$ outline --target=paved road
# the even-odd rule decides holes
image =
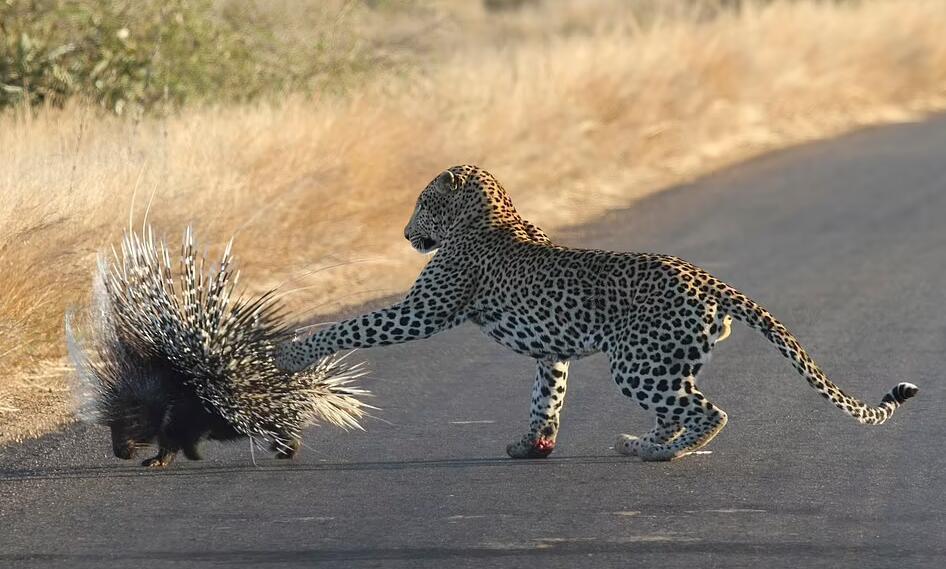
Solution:
[[[718,350],[700,385],[730,414],[730,424],[710,447],[713,452],[670,464],[646,464],[613,456],[608,448],[616,433],[646,430],[650,419],[616,392],[600,357],[574,364],[557,453],[545,461],[511,461],[502,452],[526,425],[532,366],[466,327],[417,344],[364,352],[378,371],[374,385],[386,422],[370,421],[367,433],[342,434],[329,428],[313,430],[302,458],[289,466],[261,456],[253,467],[245,444],[209,447],[204,463],[180,462],[167,472],[149,472],[111,459],[104,430],[84,427],[0,452],[0,566],[31,567],[297,566],[438,568],[529,567],[946,567],[946,381],[942,378],[946,333],[946,119],[889,127],[777,153],[659,196],[559,237],[567,244],[677,254],[702,265],[756,298],[787,323],[838,383],[874,403],[897,380],[915,381],[923,391],[882,428],[863,428],[820,399],[763,339],[741,326]]]

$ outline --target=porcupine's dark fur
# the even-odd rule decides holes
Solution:
[[[339,358],[327,358],[311,369],[296,373],[281,372],[273,363],[272,350],[289,333],[273,291],[252,299],[233,294],[239,274],[231,272],[232,256],[229,244],[216,270],[205,267],[205,259],[197,254],[190,228],[184,235],[179,276],[174,273],[167,244],[156,240],[150,227],[140,233],[126,232],[120,252],[99,259],[87,332],[81,342],[72,314],[66,317],[67,346],[77,374],[73,387],[79,416],[110,427],[114,455],[124,459],[133,458],[138,448],[156,443],[160,452],[142,465],[160,467],[170,464],[179,450],[192,460],[200,459],[198,445],[201,439],[230,440],[247,436],[270,440],[278,458],[292,458],[299,446],[302,427],[321,420],[345,428],[357,428],[366,406],[357,398],[368,394],[351,383],[364,373],[360,364],[351,365]]]

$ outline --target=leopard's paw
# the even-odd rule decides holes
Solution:
[[[619,454],[627,456],[639,456],[641,443],[639,438],[635,436],[626,434],[619,434],[614,444],[614,450]]]
[[[645,462],[657,462],[670,461],[678,459],[688,455],[689,453],[682,449],[675,448],[674,445],[665,445],[649,443],[642,443],[639,445],[638,456]]]
[[[508,445],[506,451],[511,458],[526,459],[544,458],[550,455],[553,451],[555,447],[555,440],[550,438],[542,437],[537,438],[532,435],[526,435],[519,441]]]

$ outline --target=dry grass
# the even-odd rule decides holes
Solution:
[[[405,62],[343,97],[289,98],[278,105],[187,109],[171,117],[134,122],[100,115],[82,106],[0,118],[0,442],[49,429],[66,419],[62,331],[63,312],[86,296],[95,252],[114,242],[133,208],[139,221],[153,192],[150,218],[174,239],[187,223],[194,223],[203,242],[214,247],[235,231],[245,282],[257,290],[289,281],[287,288],[306,287],[290,297],[301,318],[406,288],[425,259],[410,252],[400,233],[418,192],[441,168],[466,161],[484,165],[502,180],[526,217],[551,228],[581,222],[663,186],[774,147],[833,134],[864,124],[907,119],[946,106],[946,4],[941,2],[783,3],[707,18],[664,12],[630,13],[619,0],[587,2],[559,0],[494,20],[470,3],[458,2],[357,13],[358,25],[393,60]],[[375,260],[308,275],[314,269],[356,259]]]

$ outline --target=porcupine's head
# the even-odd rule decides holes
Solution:
[[[116,457],[122,459],[131,459],[135,457],[137,450],[155,443],[166,421],[173,402],[172,397],[176,390],[173,383],[181,381],[173,373],[158,366],[146,364],[132,370],[113,384],[108,394],[101,397],[100,404],[100,422],[110,428],[113,453]]]
[[[171,404],[170,393],[160,372],[144,363],[123,358],[110,360],[84,361],[82,370],[77,364],[76,385],[78,413],[80,417],[110,428],[113,454],[122,459],[133,459],[138,449],[154,443],[160,432]]]
[[[111,419],[108,423],[110,429],[113,453],[118,459],[134,459],[139,448],[152,444],[158,436],[165,413],[162,409],[156,407],[145,401],[129,401],[127,405],[121,407],[122,414]]]
[[[118,420],[110,424],[112,446],[115,457],[126,460],[134,459],[139,448],[150,444],[157,435],[154,423],[139,422],[142,416],[129,416],[131,423],[123,420]]]
[[[143,356],[126,342],[121,341],[115,326],[114,308],[105,288],[101,272],[96,277],[93,289],[93,300],[88,320],[93,333],[80,336],[74,312],[67,313],[65,321],[66,342],[70,358],[76,370],[72,387],[77,414],[80,419],[106,426],[110,429],[113,453],[117,458],[134,459],[137,450],[154,442],[158,436],[170,406],[173,392],[167,387],[175,379],[172,372]]]

